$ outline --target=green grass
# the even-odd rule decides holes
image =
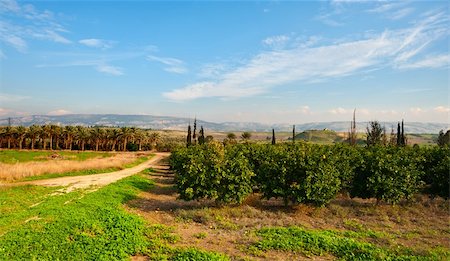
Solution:
[[[255,251],[279,250],[299,252],[308,256],[313,255],[318,255],[329,254],[344,260],[446,260],[450,255],[449,250],[436,249],[432,249],[426,255],[422,255],[415,253],[410,249],[402,247],[391,249],[381,247],[356,239],[362,237],[361,233],[343,233],[334,231],[318,230],[308,230],[297,227],[275,227],[271,228],[264,228],[257,231],[257,235],[262,239],[254,245]]]
[[[0,237],[0,260],[47,259],[58,260],[101,260],[122,259],[139,252],[147,246],[147,242],[144,232],[144,223],[142,219],[128,213],[123,209],[122,204],[134,198],[138,192],[152,187],[152,181],[136,175],[102,188],[96,192],[90,193],[83,196],[83,191],[78,191],[62,195],[47,197],[43,203],[31,209],[25,209],[26,215],[31,216],[37,215],[40,219],[25,223]],[[8,195],[11,196],[20,193],[20,189],[18,189]],[[2,215],[0,219],[0,224],[4,224]]]
[[[146,224],[141,217],[129,213],[123,208],[123,204],[133,199],[142,191],[149,190],[154,184],[142,174],[129,177],[90,193],[84,190],[78,190],[67,194],[51,195],[59,188],[49,188],[34,186],[27,186],[4,188],[0,189],[0,260],[107,260],[128,259],[131,255],[145,254],[154,260],[229,260],[229,258],[221,254],[194,249],[175,248],[170,245],[180,239],[173,233],[173,229],[167,226]]]
[[[15,182],[29,181],[47,179],[60,177],[73,176],[80,176],[107,173],[122,170],[120,169],[130,168],[138,165],[144,162],[150,158],[145,156],[144,157],[140,157],[134,161],[130,163],[126,164],[121,167],[115,167],[96,169],[91,169],[76,171],[67,172],[59,173],[51,173],[40,175],[27,177],[23,179],[18,180]]]
[[[43,161],[50,160],[52,155],[57,154],[64,159],[83,161],[89,159],[101,157],[103,158],[110,157],[115,154],[104,152],[95,152],[85,151],[81,152],[75,151],[37,151],[15,150],[0,150],[0,162],[10,164],[26,162],[35,161]]]

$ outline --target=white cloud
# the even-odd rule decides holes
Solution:
[[[299,113],[304,114],[310,114],[311,112],[310,107],[306,105],[307,106],[303,106],[299,107],[296,111]]]
[[[440,113],[449,113],[450,111],[450,107],[440,106],[438,106],[434,108],[434,111]]]
[[[414,108],[410,108],[410,112],[414,114],[418,114],[424,112],[424,110],[422,108],[418,107],[412,107]]]
[[[31,98],[28,96],[14,95],[12,94],[0,93],[0,102],[17,102]]]
[[[58,110],[51,111],[47,113],[47,115],[56,116],[64,115],[69,114],[73,113],[72,112],[67,110],[62,109],[58,109]]]
[[[218,77],[222,74],[227,70],[227,66],[225,64],[221,63],[210,63],[203,65],[198,74],[199,77],[204,78],[214,78]]]
[[[331,109],[329,112],[332,114],[347,114],[352,113],[352,110],[345,109],[341,107],[337,107],[339,108]]]
[[[92,47],[106,49],[110,48],[112,45],[112,43],[113,42],[100,39],[96,39],[93,38],[89,39],[83,39],[79,41],[79,43],[89,47]]]
[[[384,68],[404,68],[431,67],[445,66],[441,58],[436,61],[428,61],[417,64],[411,63],[413,59],[420,60],[423,50],[422,46],[430,41],[441,39],[448,33],[446,28],[448,19],[444,13],[434,14],[410,28],[395,30],[387,30],[382,33],[372,35],[362,39],[350,40],[332,44],[311,46],[299,45],[295,47],[261,52],[244,63],[206,82],[199,82],[162,94],[168,98],[174,100],[187,100],[204,97],[234,98],[260,94],[271,88],[294,82],[304,82],[308,83],[323,81],[333,78],[346,76],[369,70]],[[158,57],[152,59],[162,61]]]
[[[121,68],[119,67],[102,64],[96,66],[96,70],[100,72],[117,76],[123,75],[123,72]]]
[[[448,54],[439,54],[441,55],[428,56],[424,58],[414,61],[406,63],[400,65],[399,68],[404,69],[408,69],[429,68],[435,68],[448,67],[450,63],[450,55]]]
[[[394,20],[398,20],[407,16],[414,12],[414,10],[415,9],[407,7],[409,8],[403,8],[395,11],[391,14],[389,16],[390,19]]]
[[[37,10],[33,5],[29,4],[20,5],[15,0],[4,0],[0,2],[0,13],[5,13],[14,18],[21,21],[20,24],[16,23],[12,23],[5,20],[0,21],[0,41],[11,46],[21,52],[26,52],[28,47],[27,40],[34,39],[46,40],[58,43],[69,44],[72,42],[60,34],[67,31],[57,22],[52,12],[47,10],[41,11]]]
[[[147,58],[148,61],[155,61],[163,64],[167,66],[164,69],[165,71],[179,74],[183,74],[187,72],[188,71],[183,61],[175,58],[165,57],[159,57],[152,55],[148,55]]]
[[[265,39],[261,42],[265,45],[272,48],[280,48],[284,47],[286,43],[290,40],[290,37],[286,35],[278,35],[276,36],[272,36]]]

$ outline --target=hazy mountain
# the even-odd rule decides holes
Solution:
[[[14,118],[12,118],[12,125],[20,125],[29,126],[35,124],[43,125],[44,124],[71,125],[94,126],[130,126],[153,129],[174,130],[185,130],[189,122],[193,123],[193,119],[175,117],[143,115],[128,115],[106,114],[71,114],[69,115],[54,116],[44,115],[37,115]],[[206,129],[216,131],[269,131],[273,128],[277,131],[292,131],[292,124],[276,124],[272,125],[266,124],[247,122],[229,122],[217,123],[198,120],[197,122],[198,126],[202,126]],[[405,132],[410,133],[438,133],[441,129],[445,130],[449,128],[449,123],[433,123],[405,122]],[[328,129],[338,131],[348,131],[351,122],[323,122],[296,124],[296,131],[299,132],[306,130],[319,129],[317,130]],[[396,132],[396,122],[381,122],[382,126],[386,126],[386,131],[390,133],[392,126]],[[357,122],[357,132],[364,132],[369,122]],[[0,125],[4,126],[8,124],[8,119],[0,119]]]

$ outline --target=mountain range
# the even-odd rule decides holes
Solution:
[[[188,123],[194,123],[192,119],[178,117],[141,115],[96,114],[69,114],[56,116],[44,115],[36,115],[11,118],[11,123],[14,127],[18,125],[29,126],[35,124],[42,125],[47,124],[68,125],[122,127],[124,126],[163,130],[186,130]],[[249,122],[228,122],[218,123],[205,121],[198,119],[196,125],[201,126],[208,130],[225,132],[232,131],[245,131],[266,132],[274,129],[277,131],[292,131],[292,124],[268,124]],[[297,132],[308,130],[318,130],[327,129],[345,133],[349,130],[350,122],[340,121],[335,122],[318,122],[295,124]],[[405,122],[405,132],[410,133],[437,133],[441,130],[445,130],[449,129],[450,124],[446,123]],[[385,126],[388,133],[390,132],[392,127],[396,131],[397,122],[380,122],[382,126]],[[358,132],[365,132],[369,122],[357,122],[356,127]],[[5,126],[9,124],[8,119],[0,119],[0,126]]]

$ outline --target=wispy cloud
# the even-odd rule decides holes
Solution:
[[[107,49],[112,47],[113,43],[114,42],[100,39],[91,38],[89,39],[83,39],[78,41],[79,43],[89,47],[99,48],[103,49]]]
[[[81,60],[55,64],[42,64],[36,65],[37,68],[41,68],[62,67],[91,67],[95,69],[95,70],[99,72],[116,76],[120,76],[124,74],[123,70],[121,67],[113,66],[109,64],[108,65],[108,61],[101,59],[95,59],[91,60]]]
[[[438,106],[434,108],[434,111],[440,113],[449,113],[450,111],[450,107],[442,106]]]
[[[164,69],[165,71],[179,74],[183,74],[187,72],[188,71],[183,61],[175,58],[165,57],[160,57],[152,55],[148,55],[147,58],[148,61],[155,61],[161,63],[165,65]]]
[[[67,31],[62,25],[57,22],[52,12],[47,10],[41,11],[37,10],[32,4],[25,4],[21,5],[13,0],[0,0],[0,13],[2,14],[2,18],[0,22],[0,41],[12,47],[21,52],[26,52],[28,47],[27,40],[32,39],[46,40],[58,43],[67,44],[72,42],[61,34],[67,32]],[[19,19],[22,21],[20,25],[12,21],[13,20]]]
[[[285,47],[285,45],[290,39],[291,38],[287,35],[278,35],[276,36],[272,36],[265,39],[262,42],[264,45],[272,48],[276,48],[276,49]]]
[[[334,44],[304,47],[306,46],[302,45],[296,47],[262,52],[250,59],[243,65],[239,66],[208,81],[199,82],[162,94],[167,98],[174,100],[188,100],[205,97],[212,97],[231,98],[255,95],[266,92],[270,88],[293,82],[315,82],[337,77],[342,77],[369,70],[384,68],[411,68],[446,66],[445,58],[434,59],[411,66],[410,61],[422,59],[421,55],[424,43],[440,39],[447,34],[447,17],[443,12],[426,18],[421,22],[410,28],[395,30],[388,30],[362,39],[350,40]]]
[[[450,55],[448,54],[441,54],[439,55],[429,56],[407,63],[401,64],[398,68],[405,69],[409,69],[428,68],[436,68],[447,67],[450,63]]]
[[[64,115],[69,114],[73,113],[72,112],[64,109],[60,109],[52,111],[51,111],[47,113],[47,115],[56,116]]]
[[[29,96],[15,95],[14,94],[0,93],[0,102],[17,102],[31,98]]]
[[[122,70],[120,67],[113,66],[101,64],[96,66],[97,71],[104,73],[113,75],[118,76],[123,75],[123,71]]]

